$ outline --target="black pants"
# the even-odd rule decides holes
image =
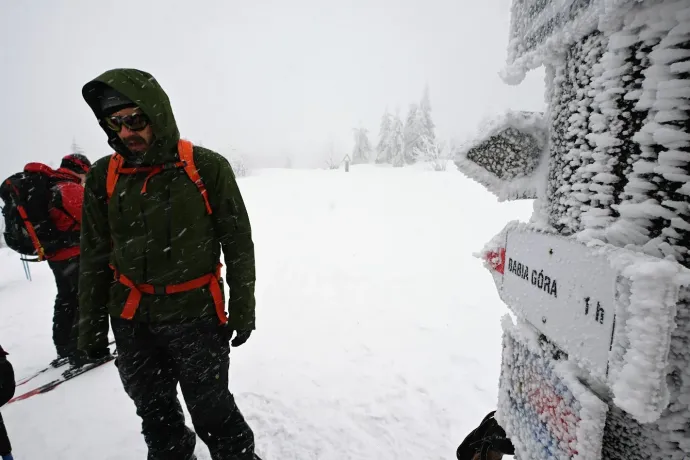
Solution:
[[[5,404],[14,396],[15,390],[15,379],[13,369],[11,365],[4,356],[0,356],[0,406]],[[1,414],[0,415],[0,456],[11,454],[11,446]]]
[[[53,341],[59,357],[66,357],[76,351],[78,336],[78,292],[79,270],[79,256],[64,261],[56,262],[49,261],[48,263],[55,277],[57,292],[54,309],[53,324]]]
[[[185,426],[184,415],[176,393],[179,383],[196,432],[209,449],[213,460],[237,460],[254,459],[254,435],[235,403],[234,397],[228,389],[229,353],[228,333],[224,327],[218,326],[215,318],[177,324],[145,324],[112,317],[112,324],[118,355],[116,362],[124,388],[133,401],[142,420],[142,432],[148,447],[148,460],[187,460],[193,455],[196,439],[194,433]]]
[[[9,440],[2,416],[0,413],[0,457],[7,455],[11,453],[11,444]]]

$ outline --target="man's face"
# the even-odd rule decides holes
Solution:
[[[143,153],[147,151],[153,141],[154,135],[150,123],[146,123],[145,127],[138,130],[129,128],[123,123],[118,123],[121,128],[117,134],[131,153]],[[128,107],[112,114],[110,117],[120,118],[138,114],[145,116],[139,107]]]

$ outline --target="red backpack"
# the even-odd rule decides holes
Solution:
[[[53,252],[75,244],[79,245],[79,231],[59,231],[51,219],[49,210],[56,205],[52,203],[53,187],[60,182],[77,180],[74,176],[57,171],[43,164],[37,163],[30,163],[25,166],[24,170],[9,177],[0,184],[0,198],[4,203],[2,211],[5,225],[4,234],[5,243],[13,250],[25,256],[36,256],[32,259],[23,258],[28,261],[38,261],[49,260]]]

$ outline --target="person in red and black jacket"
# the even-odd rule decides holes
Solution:
[[[0,406],[6,404],[13,396],[15,392],[15,378],[13,368],[11,364],[6,358],[7,354],[0,345]],[[0,458],[3,460],[12,460],[11,446],[1,414],[0,415]]]
[[[78,316],[78,290],[80,246],[78,240],[56,250],[51,256],[48,263],[54,275],[57,287],[57,293],[54,310],[53,325],[53,339],[58,355],[51,365],[58,366],[67,360],[77,362]],[[92,163],[82,154],[71,154],[64,157],[57,172],[66,178],[57,183],[52,190],[50,217],[58,230],[67,233],[78,233],[81,228],[81,220],[84,191],[83,183]]]

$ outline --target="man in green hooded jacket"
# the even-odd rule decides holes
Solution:
[[[214,460],[255,459],[254,436],[228,389],[230,340],[235,347],[245,343],[255,326],[255,264],[250,222],[229,161],[213,151],[181,141],[168,96],[151,74],[134,69],[116,69],[108,71],[83,86],[83,96],[104,130],[115,153],[96,162],[86,177],[81,240],[79,348],[89,360],[107,356],[108,319],[112,327],[118,352],[117,365],[124,388],[133,401],[142,420],[142,431],[149,450],[148,460],[194,460],[195,434],[186,426],[177,391],[180,386],[196,432],[207,445]],[[219,265],[221,249],[224,255],[229,292],[226,312]]]

